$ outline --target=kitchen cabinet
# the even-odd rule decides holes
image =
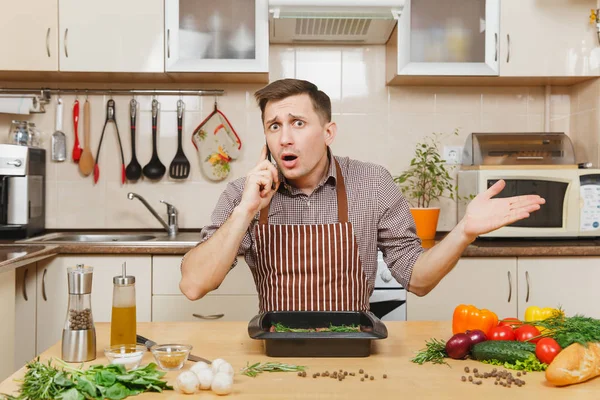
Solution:
[[[110,322],[112,307],[113,277],[122,273],[122,264],[126,261],[127,275],[132,275],[136,277],[136,309],[138,322],[149,322],[151,318],[151,256],[127,255],[68,255],[38,262],[37,273],[38,298],[37,315],[37,352],[41,353],[61,339],[68,306],[68,293],[67,268],[81,264],[94,267],[91,298],[92,302],[92,312],[95,322]]]
[[[407,294],[407,320],[451,320],[456,306],[460,304],[472,304],[479,308],[485,308],[494,311],[500,318],[509,317],[514,317],[517,310],[517,257],[498,257],[466,258],[460,259],[452,271],[442,279],[440,283],[426,296],[419,297],[411,293]]]
[[[238,257],[238,265],[230,271],[218,289],[213,291],[200,300],[190,301],[180,292],[179,285],[181,277],[180,268],[181,256],[153,256],[153,273],[152,321],[196,321],[227,320],[248,321],[258,313],[258,297],[252,274],[243,257]]]
[[[58,71],[58,0],[22,0],[18,1],[6,0],[0,0],[0,36],[4,39],[0,40],[0,70],[11,71]]]
[[[498,76],[498,45],[500,14],[499,0],[455,0],[445,1],[442,8],[438,0],[407,0],[400,15],[396,28],[386,46],[386,72],[387,82],[391,83],[397,76],[457,76]]]
[[[37,288],[37,264],[33,263],[16,269],[15,300],[15,338],[14,369],[16,370],[22,367],[37,355],[36,348],[36,344]]]
[[[0,342],[2,346],[2,360],[0,363],[0,381],[5,379],[14,372],[15,336],[15,282],[16,274],[14,269],[0,273],[0,321],[3,321],[0,325]]]
[[[268,51],[269,43],[268,20],[268,0],[165,0],[165,24],[166,36],[164,52],[166,72],[261,73],[268,73]]]
[[[501,1],[500,38],[500,76],[537,77],[596,76],[600,75],[600,50],[595,25],[589,24],[590,9],[597,9],[595,0],[580,1],[548,0],[543,1],[533,0],[522,0],[518,1]]]
[[[600,291],[598,291],[598,282],[600,282],[600,257],[518,257],[518,278],[519,286],[518,291],[519,295],[518,308],[519,316],[523,316],[526,308],[532,305],[542,307],[556,307],[561,306],[569,317],[577,313],[596,318],[600,318],[600,310],[598,306],[600,302]]]
[[[60,71],[83,72],[164,72],[164,17],[163,0],[111,0],[97,1],[59,0],[58,17],[60,31],[58,40],[60,59]]]

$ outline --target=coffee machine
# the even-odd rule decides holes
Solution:
[[[0,239],[20,239],[33,236],[45,230],[45,199],[46,153],[45,149],[8,144],[0,144]]]

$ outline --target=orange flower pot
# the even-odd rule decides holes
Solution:
[[[440,207],[432,207],[430,208],[411,208],[410,210],[416,225],[417,234],[422,241],[429,240],[433,240],[435,237],[440,211]]]

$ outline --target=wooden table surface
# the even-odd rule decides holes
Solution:
[[[138,333],[159,343],[188,343],[193,345],[192,353],[209,359],[222,358],[231,363],[236,371],[233,390],[228,398],[259,399],[358,399],[364,398],[379,399],[467,399],[478,398],[506,400],[507,396],[526,399],[600,399],[600,378],[576,385],[560,388],[548,385],[542,372],[530,372],[520,378],[527,382],[524,386],[507,388],[494,384],[493,379],[483,379],[481,386],[461,381],[465,367],[476,368],[481,372],[491,371],[494,367],[471,360],[448,360],[450,366],[429,364],[419,365],[408,361],[430,338],[447,339],[451,336],[450,322],[386,322],[389,338],[373,342],[372,356],[363,358],[270,358],[264,354],[262,341],[249,339],[246,322],[184,322],[179,323],[138,323]],[[254,378],[240,374],[239,370],[249,362],[254,362],[276,361],[307,366],[307,378],[299,377],[295,372],[281,373],[263,373]],[[319,377],[313,378],[312,373],[341,369],[358,374],[360,367],[376,379],[361,382],[358,376],[350,377],[340,382],[336,379]],[[107,363],[102,350],[109,342],[109,323],[97,323],[97,359],[89,364]],[[185,395],[172,391],[143,394],[136,397],[146,399],[193,399],[195,395]],[[0,384],[0,393],[13,393],[19,386],[14,380],[22,377],[25,372],[24,367]],[[61,356],[60,342],[41,355],[42,360]],[[209,391],[201,391],[200,398],[224,398]],[[166,378],[172,385],[179,371],[167,373]],[[144,356],[143,365],[154,360],[150,352]],[[187,362],[183,370],[189,369],[193,363]],[[387,374],[387,379],[383,379],[383,374]],[[510,371],[516,376],[516,371]]]

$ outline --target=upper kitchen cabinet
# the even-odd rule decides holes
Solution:
[[[164,72],[164,19],[163,0],[105,0],[101,1],[59,0],[59,35],[60,71],[81,72],[115,72],[137,73]],[[39,26],[39,21],[34,21],[27,25]]]
[[[268,19],[268,0],[165,0],[165,26],[166,36],[164,52],[166,73],[212,73],[258,75],[260,81],[268,80],[268,50],[269,42]]]
[[[405,5],[400,14],[396,28],[386,46],[386,79],[388,84],[400,83],[402,77],[427,76],[497,76],[499,72],[499,51],[498,47],[499,35],[500,7],[498,0],[450,0],[442,2],[435,0],[406,0]]]
[[[530,0],[508,1],[501,2],[500,76],[542,77],[563,77],[600,76],[600,49],[595,25],[589,23],[590,9],[596,9],[596,0]]]
[[[0,0],[0,34],[4,39],[0,40],[0,53],[4,56],[0,57],[0,70],[9,71],[58,71],[58,0]]]

